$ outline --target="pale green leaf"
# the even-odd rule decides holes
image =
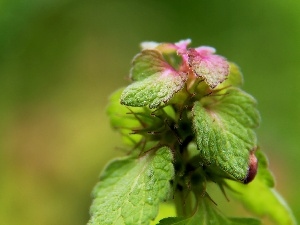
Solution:
[[[158,118],[151,116],[151,112],[148,108],[144,107],[128,107],[120,104],[120,96],[124,89],[120,89],[112,94],[109,100],[109,103],[107,107],[106,111],[110,119],[111,126],[120,132],[124,143],[130,146],[135,146],[142,138],[142,136],[138,134],[130,134],[135,130],[143,129],[149,125],[153,126],[162,122]]]
[[[88,225],[104,225],[141,224],[147,224],[157,216],[159,203],[164,200],[168,199],[171,190],[170,181],[174,177],[173,159],[171,151],[168,147],[163,147],[155,151],[151,151],[136,160],[131,158],[115,160],[108,165],[102,174],[99,182],[93,190],[93,202],[90,211],[91,217]]]
[[[121,99],[121,104],[129,106],[140,107],[145,106],[149,106],[149,108],[156,108],[168,102],[172,98],[174,94],[182,89],[185,83],[186,79],[186,74],[180,74],[173,70],[167,70],[169,71],[159,72],[154,74],[143,80],[134,82],[125,89],[122,94]]]
[[[162,219],[158,225],[258,225],[262,224],[258,220],[250,218],[229,218],[223,215],[213,204],[210,200],[206,199],[201,199],[195,212],[191,217],[187,218],[177,217],[173,217]]]
[[[120,104],[120,96],[124,89],[120,89],[112,94],[109,100],[109,103],[106,111],[110,119],[110,123],[112,127],[116,129],[122,136],[123,142],[127,145],[135,148],[140,142],[144,135],[148,132],[156,131],[157,130],[165,125],[164,121],[158,115],[163,115],[169,118],[174,120],[176,115],[174,109],[170,106],[166,106],[159,110],[155,111],[156,116],[152,115],[153,111],[147,107],[131,107]]]
[[[137,120],[133,114],[128,114],[130,113],[129,109],[125,106],[120,104],[120,96],[123,90],[124,89],[120,89],[112,94],[109,100],[109,103],[107,107],[106,111],[109,117],[111,126],[120,132],[122,136],[123,142],[127,145],[133,146],[141,140],[141,135],[130,135],[130,134],[134,128],[135,129],[141,126],[139,121]]]
[[[256,146],[256,135],[253,129],[257,127],[260,119],[259,114],[256,108],[256,102],[254,98],[237,88],[228,88],[226,93],[224,95],[216,97],[210,96],[210,102],[196,102],[192,110],[193,116],[193,126],[196,137],[197,146],[200,151],[200,155],[203,159],[204,163],[216,165],[236,179],[242,181],[246,179],[249,167],[249,161],[250,153]]]
[[[280,225],[295,225],[297,224],[293,215],[291,211],[288,206],[284,200],[276,191],[273,187],[274,183],[273,177],[267,168],[267,161],[265,157],[261,151],[257,151],[256,155],[258,159],[258,172],[255,179],[250,183],[246,185],[241,184],[237,182],[231,181],[227,181],[227,183],[232,191],[233,189],[232,195],[240,201],[241,201],[246,208],[250,211],[259,216],[265,217],[266,216],[270,218],[275,224]]]

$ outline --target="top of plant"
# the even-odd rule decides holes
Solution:
[[[257,145],[255,134],[252,130],[257,127],[259,123],[259,114],[255,107],[256,102],[253,98],[236,87],[241,84],[242,79],[240,73],[236,73],[237,67],[232,65],[232,73],[230,76],[230,64],[224,57],[215,54],[215,50],[210,47],[186,48],[191,40],[185,40],[174,44],[166,43],[162,44],[152,43],[143,43],[141,52],[133,59],[133,66],[131,70],[130,77],[134,82],[125,89],[121,96],[121,104],[136,107],[149,106],[149,108],[159,108],[169,105],[173,105],[173,108],[178,111],[183,111],[185,106],[191,124],[202,160],[206,164],[213,164],[233,177],[241,181],[249,182],[254,176],[249,168],[249,162]],[[219,87],[229,76],[231,80]],[[177,118],[177,120],[182,120],[182,118]]]
[[[178,217],[162,219],[160,224],[199,224],[199,220],[206,224],[261,224],[257,219],[247,219],[227,218],[216,210],[207,191],[207,183],[212,182],[217,183],[225,195],[225,187],[243,194],[242,198],[238,193],[237,197],[256,215],[267,215],[278,224],[295,224],[294,218],[273,189],[274,183],[273,178],[268,170],[266,158],[259,149],[255,132],[260,122],[260,116],[256,107],[257,103],[253,97],[241,90],[243,78],[237,66],[215,52],[215,48],[204,46],[193,48],[188,47],[190,40],[185,40],[175,43],[165,43],[145,42],[141,44],[142,51],[134,57],[129,75],[132,83],[125,88],[116,92],[111,98],[108,110],[112,126],[122,134],[124,142],[130,148],[127,157],[113,161],[102,174],[100,180],[93,193],[94,199],[92,207],[90,224],[147,224],[157,216],[159,202],[174,198]],[[260,192],[268,199],[264,202]],[[271,201],[273,206],[269,206],[267,201]],[[277,213],[272,213],[276,207]]]
[[[163,104],[166,104],[173,96],[177,92],[181,90],[186,83],[190,85],[196,81],[202,80],[212,89],[213,89],[225,80],[229,73],[229,64],[226,59],[221,56],[214,54],[216,49],[204,46],[196,48],[187,48],[187,47],[191,40],[186,40],[173,44],[169,43],[157,44],[159,43],[148,42],[142,43],[142,52],[136,56],[133,61],[133,66],[130,73],[130,78],[134,81],[140,81],[133,84],[124,91],[121,98],[121,103],[130,106],[148,106],[151,108],[156,108]],[[141,93],[135,91],[138,89],[145,90]]]

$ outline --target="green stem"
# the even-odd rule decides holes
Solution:
[[[185,190],[179,191],[178,189],[174,195],[174,199],[176,210],[177,216],[180,217],[189,217],[192,215],[193,211],[193,198],[192,193],[185,188],[183,189]]]

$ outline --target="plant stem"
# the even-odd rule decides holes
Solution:
[[[182,190],[177,190],[174,195],[174,199],[176,210],[177,216],[180,217],[180,216],[187,217],[191,216],[193,212],[193,199],[192,192],[185,188]]]

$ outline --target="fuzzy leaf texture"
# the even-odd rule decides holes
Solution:
[[[229,73],[229,65],[225,58],[221,56],[213,54],[215,53],[215,49],[211,47],[198,47],[200,48],[193,49],[189,49],[188,52],[188,58],[189,64],[196,75],[200,77],[205,80],[205,81],[212,89],[214,88],[225,80]]]
[[[149,106],[149,108],[156,108],[168,102],[173,96],[176,93],[182,89],[184,85],[187,78],[186,73],[179,72],[172,68],[163,58],[160,52],[153,50],[144,50],[135,58],[133,63],[133,67],[131,71],[131,77],[135,82],[128,86],[123,92],[121,96],[121,104],[129,106],[140,107],[145,106]]]
[[[160,225],[258,225],[262,224],[258,220],[250,218],[229,218],[225,216],[220,212],[215,207],[210,200],[206,199],[201,199],[194,214],[190,217],[188,218],[172,217],[163,219],[157,224]]]
[[[250,151],[256,147],[256,136],[253,130],[258,126],[260,119],[259,114],[255,107],[257,102],[249,95],[237,88],[229,88],[225,94],[214,101],[203,104],[200,102],[196,102],[193,108],[193,126],[195,131],[198,148],[205,164],[214,164],[226,172],[239,181],[243,181],[247,178],[249,166]],[[207,97],[211,99],[215,97]]]
[[[116,160],[110,163],[101,175],[100,180],[93,191],[93,195],[94,199],[90,210],[91,218],[88,225],[113,225],[147,224],[157,216],[159,203],[164,200],[168,199],[171,190],[170,181],[174,175],[174,171],[172,162],[173,158],[169,147],[162,147],[155,152],[152,151],[137,159],[128,158]]]
[[[256,155],[258,162],[258,172],[255,179],[247,185],[243,185],[236,182],[226,181],[232,191],[233,189],[232,195],[244,204],[245,207],[250,211],[259,216],[266,216],[270,219],[277,225],[296,225],[297,223],[291,211],[287,205],[284,200],[274,188],[274,180],[272,175],[268,169],[268,163],[266,158],[264,154],[259,150],[257,150]]]

